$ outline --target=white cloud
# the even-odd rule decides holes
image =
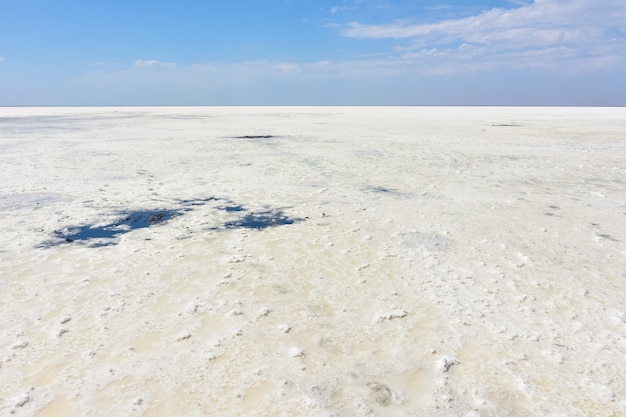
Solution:
[[[503,31],[507,34],[512,31],[548,30],[564,34],[575,33],[585,29],[609,27],[613,24],[626,29],[626,5],[619,5],[615,2],[606,0],[584,1],[536,0],[533,4],[513,9],[492,9],[475,16],[458,19],[447,20],[429,24],[412,24],[407,21],[398,21],[390,24],[380,25],[361,25],[357,23],[350,23],[343,31],[344,36],[359,38],[394,38],[398,39],[430,36],[436,39],[447,38],[462,38],[470,41],[477,40]]]
[[[358,9],[358,7],[352,6],[332,6],[329,10],[330,14],[333,15],[347,11],[353,11]]]
[[[396,21],[388,24],[366,25],[353,22],[343,26],[342,34],[347,37],[365,39],[392,39],[399,43],[391,53],[398,59],[433,60],[432,50],[439,50],[434,58],[450,60],[444,65],[452,65],[455,60],[468,60],[467,46],[464,50],[457,45],[473,45],[476,49],[471,58],[483,61],[487,69],[498,63],[500,67],[558,67],[561,62],[571,64],[573,60],[578,60],[582,69],[598,69],[597,63],[602,62],[614,69],[615,64],[626,65],[626,3],[613,0],[535,0],[532,4],[516,2],[521,6],[514,8],[495,8],[474,16],[425,24],[408,21]],[[566,57],[560,52],[567,51]],[[442,54],[442,47],[446,53]]]
[[[576,74],[572,77],[562,77],[555,72],[545,78],[545,71],[525,71],[546,68],[555,57],[572,66],[584,65],[589,68],[604,68],[621,57],[608,54],[583,60],[574,48],[560,47],[504,52],[499,56],[493,56],[488,47],[466,43],[458,46],[436,47],[397,51],[394,56],[372,57],[336,61],[294,62],[253,61],[237,62],[219,62],[185,65],[166,70],[147,70],[128,65],[124,69],[101,68],[86,75],[77,81],[81,93],[91,102],[114,104],[278,105],[285,104],[472,104],[490,103],[523,104],[548,104],[623,105],[624,90],[620,72],[607,73],[607,78],[593,75]],[[509,61],[509,68],[525,70],[514,72],[491,72],[486,76],[480,71],[501,69],[502,61]]]
[[[178,64],[171,62],[163,62],[156,60],[136,60],[133,66],[135,68],[167,68],[171,69],[176,68]]]
[[[331,6],[328,10],[331,15],[335,15],[349,11],[353,11],[358,10],[363,7],[363,0],[343,0],[343,5],[339,5]],[[382,6],[374,5],[368,5],[370,6],[365,5],[365,7],[379,8]]]
[[[273,65],[273,68],[283,73],[288,73],[297,72],[301,70],[301,65],[292,63],[279,63],[281,64],[277,64]]]
[[[7,60],[5,58],[0,56],[0,62],[3,62]]]

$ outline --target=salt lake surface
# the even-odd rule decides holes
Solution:
[[[22,416],[563,416],[626,416],[626,108],[442,107],[87,107],[83,108],[0,108],[0,414]]]

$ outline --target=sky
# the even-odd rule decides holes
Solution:
[[[626,106],[626,0],[196,0],[109,0],[105,1],[65,0],[0,0],[0,106],[45,105],[533,105]]]

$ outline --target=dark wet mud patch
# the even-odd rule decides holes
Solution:
[[[226,199],[217,197],[208,197],[210,198],[198,199],[187,199],[177,200],[182,206],[187,207],[196,207],[203,206],[209,203],[219,201],[227,201]]]
[[[608,234],[596,234],[597,237],[608,240],[615,242],[619,242],[621,241]]]
[[[220,209],[227,212],[239,212],[246,211],[246,210],[243,206],[239,205],[225,205],[227,206],[222,206],[218,208]]]
[[[401,192],[393,188],[381,186],[368,186],[363,189],[363,191],[368,192],[386,194],[394,194],[398,195],[402,194]]]
[[[232,138],[237,139],[269,139],[276,138],[279,136],[271,135],[244,135],[240,136],[235,136]]]
[[[86,243],[89,247],[99,247],[115,245],[118,237],[134,230],[146,228],[165,223],[175,217],[182,215],[185,209],[179,209],[175,210],[149,210],[133,212],[128,214],[116,221],[103,225],[89,225],[71,226],[62,230],[58,230],[53,233],[54,239],[41,244],[40,247],[50,247],[65,243],[80,242]]]
[[[394,190],[389,188],[383,187],[373,187],[366,189],[369,191],[383,193],[392,193],[396,191]]]
[[[151,210],[125,211],[114,212],[112,216],[117,219],[109,223],[96,222],[84,225],[70,226],[52,233],[53,238],[44,242],[36,247],[47,248],[64,244],[76,243],[83,244],[89,247],[100,247],[116,245],[119,241],[118,237],[135,230],[162,225],[175,218],[209,205],[208,209],[229,212],[234,219],[226,221],[218,220],[220,225],[207,229],[213,231],[229,229],[263,229],[296,223],[305,220],[289,217],[283,210],[268,208],[261,211],[250,211],[243,206],[225,198],[211,197],[203,199],[191,199],[177,200],[177,205],[172,208]],[[111,214],[107,213],[109,219]]]
[[[519,127],[524,126],[524,125],[516,123],[494,123],[490,126],[497,127]]]
[[[410,193],[407,193],[401,190],[392,187],[384,186],[367,186],[361,189],[362,192],[370,196],[374,199],[387,198],[402,199],[411,198],[414,196]]]
[[[285,214],[282,210],[268,210],[263,212],[249,213],[239,219],[225,223],[224,227],[228,229],[244,228],[245,229],[264,229],[284,225],[290,225],[304,220],[303,219],[291,218]]]

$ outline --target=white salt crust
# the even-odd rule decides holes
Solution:
[[[153,108],[0,108],[0,280],[3,296],[0,302],[0,415],[33,416],[270,416],[553,416],[626,415],[626,245],[626,109],[620,108],[443,107]],[[66,242],[70,227],[107,227],[133,213],[180,209],[170,220],[129,231],[134,225],[122,224],[115,238]],[[246,221],[266,222],[264,229],[245,228]]]

